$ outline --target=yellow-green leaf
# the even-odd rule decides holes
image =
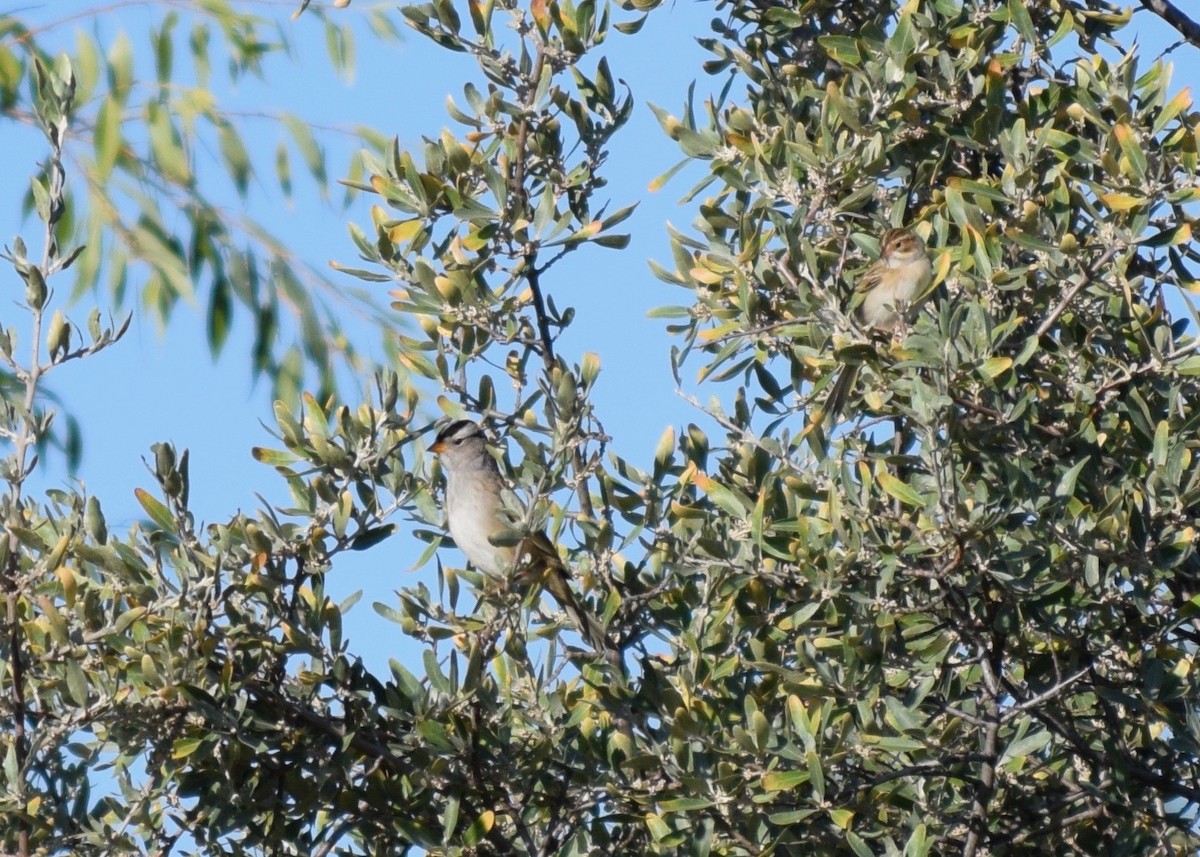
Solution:
[[[810,775],[807,770],[792,770],[790,771],[777,771],[766,774],[762,779],[762,786],[765,791],[770,792],[789,791],[808,781]]]
[[[647,814],[645,817],[646,824],[655,842],[660,841],[670,834],[670,828],[660,816],[656,814]]]
[[[135,487],[135,496],[155,524],[167,531],[171,532],[175,530],[175,523],[167,507],[143,489]]]
[[[1119,123],[1114,128],[1114,134],[1129,166],[1129,173],[1131,177],[1139,181],[1144,179],[1148,166],[1146,157],[1137,139],[1136,133],[1130,126],[1124,123]]]
[[[920,507],[925,505],[924,501],[920,495],[906,483],[886,472],[880,472],[876,477],[877,481],[882,489],[890,496],[909,506]]]
[[[852,822],[854,813],[850,810],[844,809],[832,809],[829,814],[832,821],[839,828],[845,830],[849,828]]]
[[[487,810],[478,817],[464,833],[464,843],[468,845],[474,845],[481,841],[492,828],[495,821],[495,813],[491,810]]]
[[[1144,197],[1138,197],[1120,193],[1106,193],[1099,196],[1100,201],[1111,210],[1118,212],[1126,211],[1144,206],[1148,203]]]
[[[1192,101],[1189,87],[1185,87],[1166,104],[1159,113],[1151,129],[1152,134],[1157,134],[1173,119],[1181,112],[1190,108]]]
[[[998,356],[987,359],[979,368],[979,373],[989,380],[993,380],[997,377],[1005,372],[1013,365],[1013,361],[1011,357],[1003,356]]]
[[[172,758],[177,760],[185,758],[189,756],[205,743],[205,738],[188,738],[186,739],[179,739],[174,742],[172,746]]]

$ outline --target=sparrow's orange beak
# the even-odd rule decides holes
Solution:
[[[438,441],[433,444],[429,449],[436,454],[439,454],[443,452],[447,449],[447,445],[445,441]]]

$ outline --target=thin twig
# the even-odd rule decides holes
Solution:
[[[557,364],[551,327],[540,279],[542,269],[537,266],[539,247],[535,242],[527,242],[522,251],[526,280],[530,288],[539,341],[538,351],[542,358],[545,373],[549,379]],[[529,196],[525,184],[525,174],[530,117],[538,89],[538,83],[543,73],[547,59],[544,47],[539,44],[533,66],[528,79],[529,84],[516,139],[511,178],[511,189],[515,198],[520,200],[523,208],[529,208]],[[594,518],[594,509],[591,501],[586,462],[581,450],[576,445],[572,450],[572,468],[576,478],[576,494],[581,513],[588,518]]]
[[[1070,288],[1068,288],[1063,297],[1038,328],[1035,336],[1040,337],[1049,331],[1054,325],[1070,303],[1082,289],[1094,281],[1098,269],[1102,268],[1115,257],[1119,249],[1116,244],[1107,248],[1094,264],[1085,267],[1076,277]]]
[[[961,407],[992,419],[998,427],[1008,422],[1004,414],[992,408],[982,405],[960,396],[952,396],[953,401]],[[1030,423],[1033,429],[1047,436],[1060,439],[1064,436],[1064,432],[1054,427],[1036,423]]]
[[[1097,750],[1081,736],[1070,722],[1066,722],[1043,706],[1030,709],[1031,713],[1053,733],[1066,741],[1077,754],[1099,768],[1108,769],[1118,766],[1132,780],[1175,798],[1179,798],[1195,803],[1200,803],[1200,788],[1186,785],[1176,779],[1149,768],[1128,753],[1118,754],[1115,750],[1107,749],[1103,752]],[[1020,689],[1006,681],[1006,691],[1020,699]]]
[[[811,322],[812,318],[792,318],[769,323],[755,328],[733,331],[707,343],[710,347],[723,344],[734,339],[761,335],[788,326],[805,324]]]
[[[26,721],[32,714],[28,707],[25,691],[26,654],[24,650],[24,636],[18,613],[18,601],[29,585],[20,579],[20,543],[16,535],[16,525],[21,523],[23,483],[30,473],[29,454],[43,434],[34,411],[40,379],[48,367],[43,365],[41,354],[44,316],[49,292],[37,302],[29,301],[32,323],[29,367],[23,374],[24,391],[21,421],[14,440],[14,465],[8,488],[7,555],[4,569],[0,569],[0,586],[5,592],[5,613],[10,661],[12,718],[13,722],[13,752],[17,773],[12,787],[20,804],[24,806],[30,738],[27,734]],[[60,158],[67,126],[64,121],[54,133],[49,133],[51,148],[48,190],[51,198],[43,236],[43,254],[40,266],[31,266],[34,272],[43,282],[59,258],[55,227],[64,207],[64,175]],[[31,823],[23,817],[17,821],[16,854],[25,857],[30,853]],[[68,109],[70,105],[60,105],[59,109]]]
[[[1017,845],[1032,838],[1064,830],[1082,821],[1101,816],[1105,813],[1105,806],[1099,804],[1071,815],[1039,828],[1025,831],[1016,835],[1007,841],[1009,845]]]
[[[1089,673],[1093,667],[1089,664],[1072,675],[1060,681],[1052,687],[1041,693],[1028,698],[1006,710],[1002,720],[1007,721],[1012,720],[1023,712],[1038,705],[1054,696]]]

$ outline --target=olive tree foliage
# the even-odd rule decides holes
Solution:
[[[374,676],[347,648],[342,619],[356,598],[335,604],[324,585],[339,553],[373,547],[390,534],[397,514],[440,525],[422,438],[432,400],[408,379],[422,375],[451,393],[444,408],[519,424],[527,452],[515,478],[541,501],[527,512],[564,537],[581,579],[598,590],[589,607],[614,619],[614,635],[638,619],[632,591],[618,598],[614,509],[622,502],[636,513],[638,491],[601,473],[604,437],[587,396],[600,368],[595,354],[568,361],[556,355],[556,339],[573,314],[545,291],[542,279],[567,252],[625,246],[615,228],[630,212],[597,199],[608,143],[628,118],[634,101],[598,54],[582,61],[618,28],[633,33],[654,3],[508,6],[407,7],[402,15],[418,32],[477,58],[482,79],[452,116],[469,127],[429,142],[424,152],[366,151],[362,176],[347,183],[379,196],[370,229],[352,232],[370,268],[346,268],[371,283],[401,280],[394,301],[421,318],[425,340],[401,337],[398,371],[380,371],[372,400],[335,408],[324,393],[277,405],[278,448],[253,451],[285,479],[294,501],[200,528],[189,508],[188,453],[158,444],[149,459],[157,485],[137,495],[147,517],[126,534],[110,533],[99,499],[66,489],[33,499],[25,488],[55,413],[42,395],[47,374],[117,342],[124,327],[94,313],[85,330],[71,322],[60,285],[91,249],[71,223],[91,164],[68,159],[74,133],[91,134],[86,59],[32,55],[20,69],[32,86],[28,119],[44,132],[48,145],[44,173],[33,181],[41,248],[15,240],[6,252],[14,282],[25,283],[25,315],[7,331],[0,350],[18,395],[5,400],[5,533],[0,578],[5,604],[0,651],[0,849],[13,853],[404,853],[415,846],[431,851],[545,852],[648,837],[637,803],[608,804],[615,779],[639,775],[616,765],[635,756],[635,728],[624,681],[606,662],[596,667],[538,598],[445,570],[436,597],[423,586],[406,588],[398,605],[378,605],[425,649],[423,676],[395,664],[389,676]],[[151,128],[150,166],[130,156],[136,179],[190,168],[175,135]],[[471,369],[488,356],[515,392],[499,400],[496,380]],[[110,243],[105,253],[117,271],[122,251]],[[185,270],[193,286],[209,262]],[[110,79],[125,68],[109,58]],[[633,646],[649,629],[627,634]]]
[[[620,251],[629,202],[605,197],[605,160],[635,104],[602,53],[607,38],[632,38],[658,2],[433,2],[397,12],[416,33],[474,61],[477,73],[451,101],[451,126],[414,151],[371,146],[351,184],[372,198],[368,221],[350,231],[362,259],[342,264],[412,318],[368,402],[332,406],[320,395],[276,407],[278,443],[253,453],[285,480],[293,500],[200,529],[189,510],[187,453],[159,444],[150,457],[157,485],[137,493],[147,517],[127,534],[110,533],[98,499],[63,490],[36,501],[22,490],[48,414],[33,407],[45,373],[115,342],[120,324],[67,325],[52,289],[79,245],[59,237],[72,179],[62,156],[78,96],[71,62],[34,62],[36,118],[48,138],[45,177],[36,192],[42,247],[7,249],[29,328],[0,351],[23,397],[7,397],[0,687],[0,849],[14,853],[527,854],[906,854],[1183,853],[1197,848],[1196,702],[1196,356],[1189,302],[1198,119],[1162,64],[1132,51],[1126,13],[1088,2],[716,2],[711,65],[723,95],[660,121],[711,173],[688,198],[698,217],[655,271],[688,298],[662,310],[679,342],[662,371],[698,369],[707,400],[694,425],[666,430],[652,461],[632,462],[606,433],[594,398],[603,355],[563,353],[559,335],[575,320],[558,262]],[[515,530],[544,527],[559,547],[581,599],[624,653],[620,668],[590,649],[538,588],[443,565],[375,607],[422,657],[375,676],[346,644],[347,610],[325,591],[344,551],[377,549],[399,520],[415,522],[412,560],[430,563],[444,539],[426,429],[435,415],[483,417],[503,439]],[[855,324],[851,288],[886,225],[909,225],[929,240],[938,286],[902,330],[874,335]],[[847,362],[862,364],[857,387],[836,425],[821,409],[833,373]]]
[[[284,59],[312,64],[313,57],[297,56],[290,21],[263,17],[267,4],[161,0],[145,36],[120,26],[115,8],[101,4],[52,10],[44,21],[21,9],[0,14],[0,123],[8,140],[39,135],[34,75],[35,62],[51,65],[66,46],[75,80],[71,130],[62,142],[62,162],[75,179],[64,187],[64,213],[54,226],[57,241],[80,248],[58,290],[77,298],[92,293],[117,310],[136,309],[163,328],[181,305],[200,307],[213,355],[221,353],[236,317],[244,313],[254,330],[250,371],[269,380],[278,396],[294,403],[305,380],[314,380],[322,399],[335,391],[338,368],[360,369],[359,352],[341,331],[344,313],[354,312],[383,323],[378,304],[367,292],[349,292],[331,278],[323,261],[318,265],[284,244],[269,221],[259,221],[222,201],[235,193],[243,203],[269,190],[286,202],[294,202],[298,169],[308,174],[298,185],[302,193],[314,186],[326,197],[331,184],[323,139],[336,130],[308,124],[321,118],[271,110],[240,113],[214,99],[212,85],[266,76]],[[323,20],[329,61],[324,73],[350,73],[354,59],[353,33],[333,16]],[[374,16],[374,31],[386,39],[396,33],[384,16]],[[78,458],[79,437],[62,435],[73,459]],[[28,215],[38,201],[27,185],[24,208]],[[145,48],[136,51],[134,40],[145,38]],[[305,24],[320,26],[311,14]]]
[[[708,411],[726,427],[725,454],[680,476],[695,484],[702,549],[671,554],[669,564],[702,572],[708,586],[687,632],[697,637],[674,729],[686,733],[690,757],[725,769],[700,790],[715,806],[741,806],[740,832],[760,848],[776,842],[791,853],[1184,853],[1196,849],[1200,782],[1196,615],[1200,604],[1197,320],[1188,291],[1195,288],[1198,115],[1188,92],[1172,86],[1169,58],[1146,58],[1133,42],[1130,12],[1102,2],[991,0],[781,4],[728,0],[710,41],[709,71],[733,75],[726,97],[660,120],[688,156],[709,162],[709,176],[691,193],[700,214],[690,231],[673,234],[674,262],[656,272],[687,293],[687,304],[663,311],[682,340],[674,361],[736,391]],[[854,321],[853,280],[878,253],[877,237],[890,225],[912,227],[930,243],[937,289],[902,330],[873,335]],[[821,407],[840,365],[863,365],[852,403],[833,427]]]
[[[31,59],[33,120],[46,136],[46,158],[32,185],[39,231],[36,242],[18,238],[5,248],[11,300],[20,299],[19,316],[0,334],[0,356],[13,384],[0,412],[3,536],[0,549],[0,853],[11,854],[327,853],[353,827],[337,808],[343,794],[351,816],[362,813],[377,767],[362,762],[380,735],[355,735],[327,716],[332,707],[347,721],[384,703],[382,686],[345,654],[341,616],[349,606],[332,604],[324,593],[323,576],[338,553],[375,544],[390,531],[385,521],[402,499],[412,500],[411,477],[388,461],[395,445],[388,414],[399,399],[398,375],[380,376],[377,407],[338,411],[336,424],[307,393],[302,417],[279,404],[279,436],[315,463],[290,478],[298,506],[240,514],[201,530],[188,508],[190,478],[187,453],[159,443],[147,459],[157,485],[136,492],[147,518],[124,534],[110,533],[100,500],[79,490],[57,489],[35,499],[27,487],[56,414],[41,393],[56,370],[118,345],[126,323],[107,322],[97,309],[79,326],[57,287],[85,250],[61,227],[72,211],[67,151],[80,92],[72,61],[64,55],[51,64]],[[352,744],[361,748],[342,770],[328,760]]]

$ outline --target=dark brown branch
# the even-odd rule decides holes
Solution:
[[[1200,48],[1200,23],[1188,17],[1168,0],[1140,0],[1142,6],[1160,17],[1181,34],[1186,41],[1195,47]]]
[[[1105,815],[1105,808],[1102,803],[1091,807],[1033,830],[1028,830],[1018,834],[1009,839],[1007,845],[1017,845],[1032,839],[1066,830],[1084,821]]]
[[[987,832],[987,819],[988,807],[995,788],[996,764],[998,757],[998,742],[999,722],[997,712],[989,710],[987,725],[984,729],[983,752],[984,759],[980,764],[980,772],[973,801],[968,834],[963,850],[963,857],[975,857],[983,838]],[[989,701],[988,708],[992,709],[995,705]]]
[[[1008,420],[1001,412],[957,395],[952,395],[953,401],[963,408],[994,420],[997,425],[1004,425]],[[1036,431],[1049,437],[1060,439],[1064,436],[1064,432],[1054,427],[1032,422],[1031,427]]]
[[[527,146],[531,111],[546,60],[544,49],[539,46],[533,68],[528,79],[529,87],[525,100],[524,109],[517,131],[511,177],[511,192],[524,209],[528,209],[530,203],[528,191],[525,187]],[[555,367],[555,357],[552,338],[539,278],[537,263],[538,246],[528,240],[523,249],[523,260],[528,283],[532,293],[535,316],[540,342],[540,352],[545,370],[549,373]],[[519,214],[525,217],[525,210]]]
[[[1133,780],[1170,798],[1179,798],[1195,803],[1200,803],[1200,788],[1189,786],[1147,767],[1131,755],[1098,751],[1076,731],[1070,721],[1065,721],[1051,712],[1044,706],[1036,706],[1030,710],[1032,715],[1040,721],[1053,733],[1067,742],[1076,753],[1098,768],[1110,768],[1117,764]],[[1016,698],[1021,699],[1022,689],[1006,681],[1006,690]]]
[[[539,82],[546,64],[546,54],[543,46],[539,45],[533,67],[528,78],[529,86],[520,123],[518,127],[509,189],[525,210],[529,208],[529,194],[525,187],[527,146],[531,113],[533,109]],[[548,378],[556,367],[553,337],[540,280],[541,269],[537,265],[538,245],[528,240],[522,251],[526,280],[530,288],[539,341],[538,350],[542,358],[544,370]],[[577,480],[576,493],[581,512],[588,518],[595,518],[586,473],[586,460],[577,445],[572,451],[572,468]]]
[[[960,778],[970,783],[970,778],[965,776],[961,766],[983,760],[978,754],[963,754],[906,765],[868,778],[863,771],[859,770],[858,775],[867,781],[853,786],[856,800],[861,799],[863,795],[889,782],[900,779],[906,780],[915,777],[934,778],[939,777]],[[848,804],[848,799],[840,802]]]
[[[962,852],[963,857],[973,857],[977,854],[988,831],[988,810],[996,785],[996,769],[1000,754],[998,739],[1001,721],[1000,700],[1003,693],[1001,678],[1003,673],[1006,636],[1002,633],[993,633],[988,650],[980,653],[979,661],[985,685],[985,696],[982,702],[983,718],[986,722],[983,732],[981,752],[982,757],[971,810],[968,833]]]
[[[511,791],[501,789],[498,794],[492,787],[495,779],[485,774],[481,760],[483,755],[481,736],[481,726],[482,716],[479,700],[474,700],[471,706],[471,724],[469,765],[470,775],[474,785],[484,797],[485,801],[495,807],[503,807],[525,847],[527,853],[535,853],[536,847],[532,835],[524,821],[522,807],[517,806]]]
[[[547,372],[552,371],[556,363],[551,330],[540,283],[540,273],[534,265],[536,254],[536,250],[528,250],[525,257],[528,268],[527,281],[531,290],[539,338],[541,342],[539,350],[542,356],[544,366]]]
[[[1007,709],[1002,719],[1007,722],[1019,716],[1029,709],[1040,705],[1044,702],[1057,696],[1068,687],[1087,675],[1092,671],[1092,666],[1089,664],[1067,677],[1062,679],[1049,689],[1033,696],[1029,697]]]
[[[349,728],[346,723],[304,706],[277,689],[262,685],[253,685],[248,688],[270,706],[276,706],[290,722],[312,728],[332,739],[338,744],[347,744],[375,765],[397,775],[406,776],[411,772],[405,759],[399,756],[384,742],[375,740],[363,734],[361,730]],[[500,825],[495,825],[487,833],[488,840],[493,843],[501,854],[513,853],[509,844],[504,839],[504,833]],[[477,817],[482,811],[464,796],[461,804]]]
[[[13,723],[13,741],[18,772],[17,782],[13,786],[19,796],[23,791],[25,772],[24,768],[28,743],[26,732],[26,720],[27,710],[24,692],[24,644],[17,609],[18,590],[14,574],[5,573],[6,603],[6,622],[8,629],[11,670],[11,700]],[[23,817],[17,820],[17,853],[23,857],[29,854],[29,822]],[[11,570],[15,572],[17,564],[17,555],[10,544]]]

